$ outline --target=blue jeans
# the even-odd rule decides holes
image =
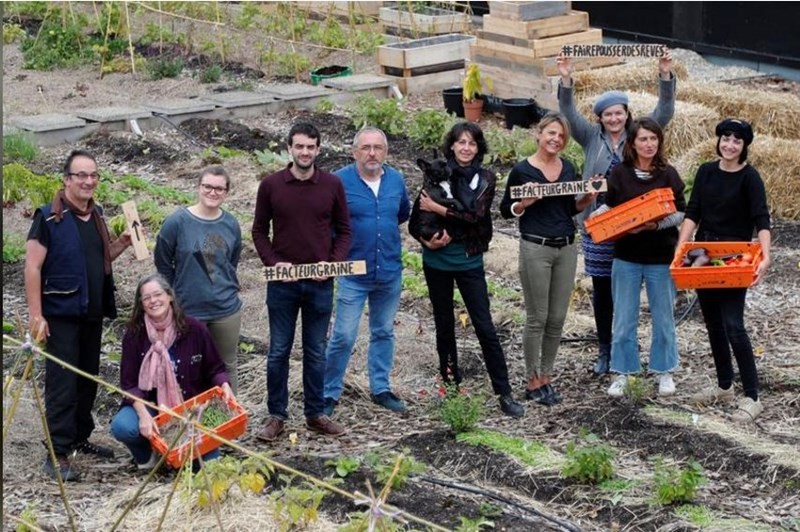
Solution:
[[[149,461],[152,451],[150,441],[139,433],[139,417],[134,408],[129,405],[124,405],[111,422],[111,431],[114,438],[126,445],[133,456],[137,464],[143,464]],[[215,449],[203,455],[203,460],[210,460],[219,458],[220,454],[219,449]],[[148,409],[154,417],[158,412],[152,409]]]
[[[400,301],[402,285],[402,278],[399,274],[395,279],[387,282],[363,282],[343,276],[338,281],[336,304],[336,316],[332,336],[327,346],[324,397],[336,400],[341,396],[344,378],[357,336],[365,301],[369,301],[369,318],[370,340],[367,357],[370,390],[375,395],[391,390],[389,376],[392,367],[395,341],[394,332],[394,320]]]
[[[640,355],[638,349],[637,333],[640,310],[640,294],[642,283],[645,284],[652,320],[652,336],[650,350],[649,370],[658,373],[672,372],[678,365],[678,354],[673,310],[675,294],[674,282],[669,274],[669,264],[638,264],[614,258],[612,268],[612,286],[614,306],[611,360],[611,372],[625,374],[634,374],[641,371]]]
[[[309,280],[301,280],[293,282],[269,282],[267,290],[267,305],[269,317],[270,339],[267,363],[268,410],[272,416],[284,420],[288,419],[288,376],[290,355],[294,340],[298,313],[302,311],[304,415],[309,419],[321,416],[324,408],[325,354],[326,337],[332,311],[333,299],[333,279],[320,282]]]

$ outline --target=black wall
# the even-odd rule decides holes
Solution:
[[[702,54],[711,54],[725,57],[738,58],[800,69],[800,2],[624,2],[606,1],[600,2],[572,1],[572,9],[589,12],[591,26],[603,29],[604,35],[637,42],[663,42],[670,46],[690,49]]]

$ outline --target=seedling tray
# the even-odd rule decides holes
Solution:
[[[586,220],[585,227],[594,242],[614,241],[623,236],[629,231],[647,223],[660,220],[671,214],[676,212],[673,189],[667,187],[655,189],[621,204],[603,213]]]
[[[755,272],[763,258],[760,244],[755,242],[686,242],[680,246],[675,258],[670,266],[670,273],[675,283],[676,288],[681,289],[741,288],[750,286],[755,278]],[[754,257],[750,264],[734,264],[718,266],[710,265],[694,267],[682,265],[684,256],[691,250],[698,248],[705,248],[710,259],[733,256],[749,253]]]
[[[174,468],[180,468],[191,455],[194,459],[219,447],[222,443],[198,431],[197,435],[190,441],[185,441],[168,453],[170,441],[166,441],[162,436],[154,434],[150,439],[152,448],[162,455],[167,454],[166,462]],[[248,416],[246,412],[234,399],[225,403],[232,414],[227,421],[210,430],[214,433],[226,439],[231,440],[243,434],[246,429]],[[214,387],[186,401],[173,409],[176,413],[186,416],[192,410],[207,404],[215,398],[222,400],[223,394],[221,387]],[[173,420],[173,416],[167,413],[161,413],[153,419],[163,434],[163,428]],[[191,428],[187,428],[186,435]],[[194,444],[194,451],[190,446]]]

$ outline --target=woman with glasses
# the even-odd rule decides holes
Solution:
[[[154,257],[156,268],[174,288],[176,296],[187,314],[202,321],[208,328],[225,363],[234,393],[238,391],[237,364],[237,352],[241,322],[241,301],[239,297],[239,284],[236,272],[242,248],[241,230],[238,221],[221,207],[230,189],[230,177],[222,166],[209,166],[200,171],[198,181],[198,201],[192,206],[179,208],[166,218],[157,236]]]
[[[123,338],[120,371],[120,387],[125,391],[143,400],[171,408],[216,386],[220,386],[226,401],[234,398],[224,365],[208,330],[201,322],[184,314],[169,283],[159,274],[151,274],[140,280],[136,289],[133,309]],[[143,403],[125,398],[121,409],[112,421],[111,430],[114,437],[128,447],[139,469],[152,469],[158,458],[152,451],[149,438],[160,431],[153,418],[157,412]],[[215,449],[203,456],[206,460],[218,457],[219,451]]]
[[[618,91],[609,91],[602,94],[594,101],[593,111],[596,116],[596,123],[591,123],[577,111],[574,99],[574,88],[571,76],[573,67],[571,58],[562,55],[557,58],[557,65],[560,77],[558,88],[559,111],[567,117],[574,138],[583,148],[585,155],[583,180],[595,177],[608,178],[612,169],[622,160],[622,150],[627,137],[626,130],[632,119],[628,106],[628,95]],[[584,229],[581,233],[581,242],[586,274],[591,277],[593,286],[592,301],[599,345],[598,357],[593,372],[601,376],[609,371],[612,331],[613,302],[611,284],[611,274],[613,255],[613,242],[595,243]],[[663,129],[673,117],[676,79],[672,72],[672,54],[668,49],[659,60],[659,100],[651,115]],[[596,201],[580,215],[581,228],[590,212],[605,204],[605,194],[600,194]]]

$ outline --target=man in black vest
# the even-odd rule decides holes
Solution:
[[[95,204],[93,198],[99,179],[96,159],[88,152],[74,151],[67,158],[63,172],[63,187],[56,195],[53,202],[36,210],[26,245],[25,285],[32,336],[38,341],[46,340],[46,352],[93,375],[98,375],[103,317],[116,318],[116,312],[111,264],[132,242],[128,233],[112,242],[100,207]],[[48,453],[44,466],[45,472],[54,479],[58,472],[64,480],[79,480],[80,474],[70,462],[69,453],[80,452],[113,459],[113,450],[88,442],[94,427],[91,411],[96,397],[97,384],[49,360],[46,364],[45,397],[47,423],[58,463],[53,464]]]

